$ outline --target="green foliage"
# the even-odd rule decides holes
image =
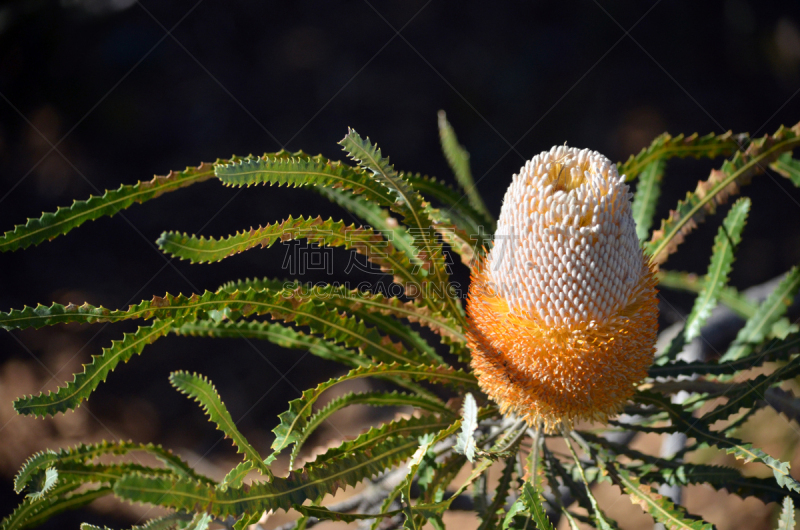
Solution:
[[[660,286],[697,295],[682,331],[664,347],[625,412],[632,421],[613,420],[590,431],[562,432],[567,452],[546,443],[540,427],[500,413],[481,390],[470,368],[469,326],[459,298],[454,295],[447,252],[457,253],[470,268],[490,245],[495,222],[475,187],[467,152],[441,112],[439,130],[444,155],[455,175],[455,186],[436,178],[397,170],[374,144],[351,130],[340,143],[352,163],[288,151],[222,160],[114,190],[17,226],[0,238],[0,250],[23,249],[67,232],[84,222],[115,214],[135,203],[214,177],[227,186],[267,185],[310,188],[364,221],[368,226],[315,217],[290,217],[224,237],[207,238],[166,231],[157,241],[164,253],[196,263],[212,263],[252,248],[293,239],[358,252],[393,278],[406,294],[396,297],[333,283],[315,286],[298,280],[234,279],[214,291],[157,296],[122,309],[55,303],[0,312],[0,327],[12,330],[67,324],[113,324],[126,320],[146,320],[147,324],[113,342],[57,391],[19,398],[13,405],[20,414],[42,417],[76,409],[118,366],[166,335],[265,340],[298,354],[306,352],[343,365],[349,370],[305,391],[276,419],[271,449],[246,438],[208,378],[178,370],[169,378],[175,388],[193,399],[245,458],[218,482],[202,475],[169,451],[157,445],[121,441],[89,444],[31,455],[13,482],[21,504],[0,523],[0,530],[34,527],[65,510],[79,508],[103,496],[166,508],[172,512],[139,525],[136,530],[203,529],[221,525],[243,530],[270,510],[296,510],[301,516],[295,527],[302,530],[322,520],[418,529],[426,523],[443,530],[443,514],[471,497],[482,530],[553,528],[563,516],[573,530],[582,522],[603,529],[618,528],[592,490],[601,481],[611,482],[668,529],[706,530],[711,525],[655,492],[655,487],[706,484],[734,495],[783,504],[777,528],[794,528],[794,503],[800,500],[800,483],[792,477],[789,463],[734,433],[760,409],[768,406],[794,420],[800,419],[800,399],[780,386],[800,377],[800,331],[785,315],[800,288],[800,268],[792,268],[762,303],[753,302],[726,283],[751,205],[745,196],[734,203],[718,230],[705,276],[659,269]],[[800,165],[791,152],[800,145],[799,125],[753,140],[748,135],[662,136],[618,168],[630,180],[639,179],[632,208],[639,236],[654,265],[662,264],[698,224],[768,166],[798,185]],[[728,157],[650,233],[669,158],[713,158]],[[318,430],[339,411],[353,405],[401,408],[403,415],[379,423],[300,462]],[[677,357],[698,336],[719,303],[745,319],[735,339],[720,350],[720,358],[688,362]],[[616,429],[653,434],[684,433],[692,442],[671,458],[645,453],[606,436]],[[693,462],[696,451],[707,447],[770,471],[770,478],[713,462]],[[355,379],[380,379],[394,388],[325,397],[327,391]],[[322,506],[333,493],[366,482],[356,501]],[[289,453],[289,475],[277,477],[270,467],[280,452]],[[161,464],[147,467],[131,460],[135,451],[149,454]],[[497,463],[500,477],[495,492],[487,491],[488,470]],[[453,482],[466,465],[471,466],[467,479]],[[689,395],[680,405],[672,398],[681,391]]]
[[[636,233],[640,241],[645,241],[650,231],[652,224],[661,189],[661,182],[665,170],[666,162],[662,159],[658,159],[648,164],[644,169],[638,180],[637,186],[632,205],[632,213],[636,226]]]
[[[794,530],[795,526],[795,510],[793,502],[790,497],[786,496],[784,499],[781,512],[778,523],[777,530]]]
[[[443,152],[454,174],[459,185],[466,195],[470,205],[488,221],[487,228],[493,231],[494,225],[492,217],[485,205],[483,199],[476,189],[472,176],[468,152],[458,141],[454,131],[447,119],[444,111],[440,111],[438,115],[439,134]],[[461,202],[460,198],[455,202]]]
[[[661,224],[661,228],[653,233],[651,240],[645,247],[655,263],[663,263],[671,253],[675,252],[688,233],[704,220],[707,213],[714,214],[717,206],[727,201],[730,196],[739,192],[740,187],[748,183],[753,176],[764,171],[767,165],[774,160],[782,153],[790,151],[800,145],[800,123],[789,130],[783,126],[774,134],[750,142],[746,149],[737,150],[731,160],[726,160],[719,170],[712,170],[710,177],[705,181],[699,182],[695,191],[688,194]]]
[[[37,219],[29,219],[25,225],[18,225],[11,231],[6,232],[0,240],[0,251],[11,251],[28,247],[67,233],[85,222],[108,216],[112,216],[136,203],[141,203],[158,197],[163,194],[209,179],[214,176],[214,167],[226,161],[218,160],[213,163],[203,163],[199,166],[178,172],[172,170],[167,176],[155,176],[152,180],[138,183],[134,185],[122,185],[116,190],[108,191],[102,196],[93,196],[86,200],[76,201],[69,207],[58,208],[55,213],[46,213]]]
[[[700,330],[716,305],[719,297],[719,292],[727,283],[734,258],[734,252],[741,240],[741,236],[750,207],[750,200],[746,197],[740,199],[734,204],[719,230],[714,242],[711,260],[706,274],[703,280],[703,286],[687,319],[684,332],[686,342],[690,341],[700,334]]]
[[[184,372],[175,372],[170,375],[170,381],[175,388],[191,397],[200,404],[208,416],[227,437],[231,438],[239,453],[243,454],[250,463],[264,475],[272,478],[272,473],[256,450],[248,442],[238,429],[233,419],[222,402],[213,384],[206,377]]]

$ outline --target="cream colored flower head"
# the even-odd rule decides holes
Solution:
[[[652,362],[657,328],[656,281],[638,242],[631,210],[631,192],[611,161],[595,151],[558,146],[533,158],[514,176],[503,203],[493,246],[483,264],[474,272],[468,305],[473,365],[482,387],[505,411],[514,411],[532,423],[543,422],[548,429],[571,425],[575,419],[602,420],[619,411]]]

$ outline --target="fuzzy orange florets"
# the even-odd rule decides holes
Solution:
[[[492,250],[473,273],[467,307],[472,365],[482,389],[499,405],[503,413],[512,412],[526,419],[531,425],[542,423],[549,432],[580,419],[605,421],[620,410],[652,363],[657,330],[656,281],[648,260],[640,248],[631,212],[630,191],[613,163],[596,152],[558,146],[533,158],[515,175],[505,197]]]

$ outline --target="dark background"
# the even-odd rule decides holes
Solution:
[[[512,174],[536,153],[562,143],[596,149],[615,160],[625,160],[661,132],[746,132],[762,135],[800,120],[800,7],[796,2],[751,1],[571,2],[370,1],[286,2],[79,0],[9,2],[0,9],[0,231],[100,191],[221,157],[287,149],[344,158],[337,144],[350,126],[377,142],[398,168],[452,179],[439,147],[435,112],[443,108],[470,153],[477,186],[495,215]],[[137,326],[129,322],[112,326],[71,326],[0,334],[0,502],[6,515],[18,501],[9,481],[23,460],[36,450],[103,438],[154,441],[204,460],[236,459],[231,448],[205,420],[198,407],[169,387],[168,372],[178,369],[197,370],[212,378],[241,428],[265,454],[277,416],[300,391],[342,370],[315,358],[267,344],[166,337],[117,370],[77,412],[45,421],[13,416],[12,398],[61,385],[94,354]],[[0,257],[0,310],[56,301],[120,307],[160,294],[203,291],[235,278],[286,275],[280,266],[288,247],[252,251],[209,266],[167,260],[153,245],[162,230],[176,230],[219,236],[303,213],[351,219],[311,191],[279,188],[228,189],[212,180],[129,209],[121,216],[92,222],[57,240]],[[731,281],[740,288],[766,281],[800,261],[800,193],[779,175],[765,175],[748,190],[755,203]],[[657,218],[721,161],[671,161]],[[719,216],[694,233],[668,266],[703,272]],[[61,516],[50,528],[76,526],[83,519],[124,526],[135,514],[112,512]],[[665,291],[664,322],[689,309],[691,299]],[[336,279],[343,279],[348,253],[336,251]],[[302,279],[327,280],[324,274],[307,274]],[[466,286],[466,271],[459,267],[457,279]]]

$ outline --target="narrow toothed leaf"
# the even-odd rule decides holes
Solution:
[[[738,333],[730,348],[720,357],[720,362],[736,360],[749,355],[757,344],[763,341],[774,325],[786,312],[788,306],[800,289],[800,267],[793,267],[774,290],[770,294],[765,301],[760,304],[755,314],[748,320],[743,328]]]
[[[721,433],[713,432],[699,419],[684,411],[679,407],[669,402],[668,398],[653,393],[639,392],[633,397],[637,402],[648,405],[654,405],[668,412],[671,422],[670,426],[662,429],[661,432],[680,432],[697,439],[698,444],[717,447],[721,449],[746,463],[755,461],[763,464],[771,470],[778,485],[796,493],[800,493],[800,483],[790,475],[790,464],[772,457],[757,447]],[[637,425],[630,425],[629,429],[638,430]]]
[[[243,454],[262,474],[272,478],[272,473],[256,449],[252,447],[236,426],[235,422],[222,401],[213,384],[205,376],[179,371],[170,374],[170,381],[173,386],[183,393],[191,397],[200,404],[208,416],[227,437],[231,438],[239,453]]]
[[[307,426],[312,414],[312,406],[323,392],[334,385],[350,380],[367,377],[392,375],[407,378],[418,381],[423,380],[456,387],[467,386],[472,386],[476,384],[473,376],[462,371],[446,367],[401,365],[396,363],[375,365],[368,367],[355,369],[344,375],[330,380],[304,392],[301,398],[289,402],[289,410],[279,415],[280,423],[273,431],[276,437],[272,447],[277,452],[301,439],[301,434]]]
[[[794,504],[791,498],[787,496],[783,500],[781,512],[778,522],[777,530],[795,530],[795,511]]]
[[[383,315],[401,318],[428,327],[440,335],[448,343],[466,343],[466,337],[462,326],[453,319],[414,300],[405,302],[395,297],[388,298],[379,293],[374,293],[358,289],[349,290],[345,286],[333,285],[317,285],[287,282],[283,284],[285,289],[291,289],[293,298],[297,300],[314,300],[327,306],[341,309],[366,319],[370,313],[379,313]],[[445,362],[440,358],[434,358],[439,362]]]
[[[244,479],[251,470],[255,469],[255,465],[251,460],[246,460],[239,464],[229,472],[219,484],[218,488],[223,490],[229,488],[240,488],[243,484]]]
[[[17,493],[22,492],[28,485],[32,478],[51,467],[62,468],[68,463],[87,464],[104,455],[125,455],[133,451],[145,452],[155,457],[167,466],[169,471],[179,476],[209,483],[213,481],[196,473],[181,459],[170,451],[152,443],[146,444],[122,441],[112,442],[104,441],[96,444],[83,444],[54,451],[50,450],[33,454],[24,464],[14,479],[14,488]]]
[[[375,203],[369,201],[360,196],[335,188],[315,187],[316,191],[333,202],[365,221],[367,226],[379,233],[402,253],[410,258],[411,263],[416,266],[422,264],[416,257],[417,251],[413,245],[413,240],[404,226],[400,225],[395,218],[391,217],[388,211]]]
[[[122,341],[113,341],[111,347],[105,348],[100,356],[94,356],[92,363],[84,365],[84,372],[76,374],[73,381],[55,391],[17,399],[14,403],[15,410],[20,414],[39,416],[53,415],[78,407],[82,401],[86,399],[120,362],[126,362],[135,354],[140,354],[146,345],[151,344],[168,333],[174,322],[167,320],[155,322],[152,326],[140,327],[137,332],[130,334],[125,334]]]
[[[704,284],[701,277],[693,273],[660,269],[657,274],[660,287],[692,292],[699,294],[704,288]],[[754,315],[758,307],[758,304],[749,299],[739,292],[734,288],[730,286],[723,286],[718,292],[719,301],[745,320]]]
[[[389,207],[394,201],[390,191],[375,182],[369,175],[359,168],[354,168],[337,161],[331,161],[319,155],[313,157],[303,152],[291,153],[283,151],[273,154],[266,154],[260,157],[249,157],[215,166],[216,176],[227,186],[248,186],[258,184],[298,187],[307,186],[314,186],[346,190],[363,197],[381,206]]]
[[[792,391],[785,391],[777,387],[774,387],[767,390],[764,394],[764,400],[775,410],[790,420],[800,422],[800,398],[796,397]]]
[[[787,152],[782,154],[777,160],[770,164],[771,168],[783,176],[789,179],[796,187],[800,187],[800,161],[792,157],[792,154]]]
[[[174,171],[165,176],[155,176],[151,181],[141,181],[134,185],[121,185],[119,189],[107,191],[101,196],[91,196],[88,200],[74,201],[70,207],[60,207],[53,213],[46,213],[37,219],[29,219],[25,225],[18,225],[12,230],[5,233],[0,239],[0,251],[11,251],[38,244],[64,234],[86,222],[106,216],[112,216],[136,203],[142,203],[166,193],[206,180],[214,176],[214,165],[226,162],[218,159],[215,163],[204,163],[197,167],[178,172]]]
[[[734,135],[730,131],[721,135],[711,133],[701,137],[696,133],[686,137],[682,134],[674,137],[667,133],[660,135],[647,147],[643,149],[636,155],[631,155],[625,163],[618,163],[619,175],[626,175],[628,181],[633,180],[651,164],[655,161],[689,157],[698,158],[713,158],[732,155],[739,150],[741,145],[748,140],[748,135]]]
[[[249,514],[244,514],[235,522],[233,526],[233,530],[247,530],[252,525],[256,524],[261,518],[263,512],[259,512],[251,515]],[[296,530],[302,530],[301,528]]]
[[[176,334],[182,335],[201,336],[220,338],[241,338],[266,340],[285,348],[302,350],[325,359],[337,362],[353,368],[371,366],[373,362],[370,358],[351,349],[347,349],[322,338],[310,336],[279,323],[238,321],[234,322],[217,322],[205,320],[188,323],[172,330]],[[383,378],[422,395],[427,395],[427,391],[415,383],[396,377],[391,376]],[[357,348],[358,342],[351,346]]]
[[[298,326],[309,326],[311,331],[349,347],[358,348],[364,355],[386,361],[413,362],[413,356],[402,344],[393,342],[373,329],[369,328],[356,318],[344,316],[335,310],[329,310],[312,300],[298,304],[286,291],[249,290],[230,293],[224,290],[213,292],[207,291],[201,295],[194,294],[189,297],[181,295],[174,296],[169,294],[131,306],[128,310],[117,310],[109,315],[113,321],[139,318],[164,320],[153,326],[166,333],[171,325],[178,326],[180,322],[216,312],[228,315],[232,318],[268,314],[274,318],[293,323]],[[43,313],[38,318],[45,320],[50,317]],[[76,322],[82,316],[74,316]]]
[[[79,493],[74,493],[79,484],[68,483],[63,485],[59,485],[52,489],[48,496],[35,499],[28,497],[8,516],[0,522],[0,530],[18,530],[36,526],[43,523],[55,515],[64,511],[78,509],[83,507],[97,499],[112,493],[111,488],[103,487]]]
[[[661,190],[661,184],[666,164],[663,158],[652,162],[647,165],[642,172],[637,183],[636,190],[632,204],[632,213],[636,226],[636,230],[637,236],[641,242],[645,242],[652,226],[655,210]]]
[[[430,275],[429,283],[423,286],[424,297],[443,302],[448,311],[456,319],[463,319],[462,310],[458,300],[448,294],[449,276],[445,268],[441,244],[437,241],[434,224],[429,215],[430,205],[414,190],[406,179],[395,171],[389,160],[383,157],[380,150],[367,139],[362,139],[352,128],[340,143],[351,158],[355,160],[363,167],[371,171],[375,180],[391,191],[395,198],[390,208],[401,216],[414,240],[414,244],[419,250],[419,257],[423,263],[423,267]]]
[[[740,187],[749,182],[752,176],[763,172],[768,164],[776,159],[781,153],[789,151],[800,145],[800,123],[789,129],[782,127],[774,134],[752,141],[746,149],[736,152],[731,160],[725,161],[720,170],[713,170],[708,180],[700,182],[695,191],[688,194],[661,224],[661,228],[653,233],[651,240],[644,246],[654,263],[662,264],[677,248],[698,223],[703,221],[707,213],[714,213],[717,206],[727,201],[730,196],[738,193]]]
[[[621,466],[611,466],[612,476],[624,491],[630,495],[632,501],[638,504],[658,522],[662,524],[669,530],[713,530],[713,525],[704,521],[689,519],[683,510],[661,495],[654,493],[648,485],[644,485],[640,481]]]
[[[413,188],[426,198],[436,200],[442,207],[441,213],[444,214],[469,235],[476,235],[483,234],[487,242],[491,240],[491,234],[495,227],[495,221],[488,213],[479,211],[473,207],[471,203],[464,199],[464,194],[460,190],[456,190],[435,178],[418,174],[402,173],[409,182]],[[480,247],[485,242],[476,240],[473,244]]]
[[[55,487],[59,480],[59,474],[57,470],[53,468],[47,468],[44,472],[37,475],[31,485],[33,486],[28,496],[35,500],[45,496]]]
[[[321,520],[340,521],[349,523],[361,520],[366,520],[378,518],[392,517],[400,513],[400,510],[393,511],[376,514],[347,513],[332,511],[327,508],[320,506],[305,506],[296,504],[292,507],[300,513],[308,517],[315,517]]]
[[[183,514],[170,514],[165,516],[152,519],[146,522],[142,525],[135,525],[129,530],[165,530],[184,529],[191,519],[190,516]]]
[[[438,123],[441,146],[444,154],[462,190],[466,193],[470,206],[482,215],[491,220],[492,218],[487,209],[480,194],[475,185],[472,175],[469,160],[469,153],[459,142],[451,125],[447,120],[445,112],[440,110],[438,114]],[[489,232],[493,231],[494,227],[493,225],[486,225]]]
[[[747,408],[755,406],[757,402],[763,399],[768,389],[784,381],[800,376],[800,355],[793,358],[790,362],[769,374],[763,374],[753,379],[735,385],[725,393],[727,401],[709,412],[702,417],[701,421],[709,425],[718,420],[726,418],[736,413],[742,408]]]
[[[207,530],[210,522],[214,519],[210,514],[204,513],[196,513],[190,522],[186,527],[186,530]]]
[[[458,428],[457,421],[451,418],[442,419],[432,415],[428,415],[420,417],[397,420],[374,427],[352,440],[345,441],[337,447],[330,448],[306,466],[316,467],[328,465],[333,460],[342,458],[351,453],[362,452],[370,452],[391,439],[399,437],[413,439],[420,438],[433,433],[438,433],[437,436],[445,437]]]
[[[589,511],[598,527],[603,530],[611,530],[616,526],[613,520],[604,514],[591,490],[590,480],[587,477],[585,469],[573,447],[569,438],[565,434],[564,440],[570,453],[573,458],[576,470],[580,480],[584,486],[584,490],[583,495],[588,501],[591,509]]]
[[[296,460],[303,445],[319,426],[336,412],[348,406],[360,404],[361,405],[398,407],[409,406],[438,413],[449,419],[455,419],[455,414],[439,401],[430,399],[426,397],[412,394],[407,394],[396,392],[368,392],[366,393],[349,393],[334,399],[313,415],[308,421],[293,448],[290,458],[290,469]]]
[[[691,376],[697,374],[702,374],[706,376],[719,375],[727,376],[732,375],[740,371],[755,368],[766,362],[780,360],[786,360],[791,353],[795,351],[800,343],[800,335],[795,334],[789,336],[782,340],[776,339],[766,346],[760,351],[734,361],[719,362],[715,361],[707,362],[703,361],[695,362],[676,361],[662,366],[652,366],[649,370],[649,376],[653,378],[660,377],[668,377]]]
[[[531,515],[539,530],[555,530],[547,515],[543,505],[544,500],[538,490],[529,482],[524,482],[522,494],[520,498],[524,506]]]
[[[655,483],[673,486],[683,486],[706,483],[717,489],[723,489],[742,498],[755,497],[765,503],[779,502],[787,495],[787,490],[782,488],[771,478],[744,477],[740,470],[728,467],[692,464],[682,464],[675,467],[670,467],[643,473],[639,479],[644,483]],[[799,494],[788,492],[796,498],[800,498]]]
[[[477,428],[477,418],[478,408],[475,400],[471,393],[467,393],[464,399],[462,417],[461,430],[458,436],[453,450],[466,456],[468,461],[473,462],[475,454],[476,444],[474,437],[474,432]]]
[[[716,236],[712,250],[712,255],[707,272],[703,280],[703,286],[686,321],[684,333],[686,342],[689,342],[699,335],[701,330],[712,311],[716,307],[720,291],[726,286],[733,262],[736,249],[741,241],[742,233],[751,204],[749,198],[743,197],[734,204],[723,222]]]
[[[370,451],[348,453],[319,466],[309,466],[291,473],[285,478],[276,477],[271,482],[257,482],[241,488],[229,488],[223,491],[212,486],[188,480],[132,474],[127,475],[114,484],[114,493],[119,497],[131,502],[140,502],[163,506],[192,513],[200,509],[219,518],[260,513],[267,510],[288,509],[309,499],[316,500],[347,486],[353,486],[364,479],[372,477],[398,464],[412,455],[417,449],[419,444],[417,438],[391,437]]]
[[[516,470],[517,462],[517,458],[510,458],[505,461],[505,465],[502,472],[491,503],[487,508],[478,530],[489,530],[496,529],[501,522],[505,509],[506,502],[511,488],[513,476]]]
[[[136,472],[154,476],[178,476],[170,470],[162,468],[154,468],[131,463],[119,464],[87,464],[72,462],[68,462],[58,465],[59,482],[81,484],[91,483],[99,485],[111,486],[124,475]]]

